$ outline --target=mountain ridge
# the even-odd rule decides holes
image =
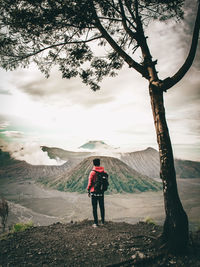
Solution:
[[[90,156],[96,155],[98,157],[98,152],[78,151],[79,152],[72,151],[68,151],[60,148],[41,146],[42,150],[46,152],[50,158],[54,159],[59,158],[62,160],[67,161],[66,163],[60,166],[53,165],[52,166],[41,165],[40,167],[34,166],[24,162],[11,158],[9,152],[0,152],[0,177],[4,176],[8,177],[9,176],[24,176],[33,177],[35,174],[37,178],[38,177],[44,174],[48,176],[53,176],[56,172],[56,176],[60,172],[62,173],[74,167],[78,164],[84,159]],[[159,154],[157,150],[151,147],[147,147],[146,149],[138,151],[130,152],[125,152],[121,153],[117,151],[114,153],[106,150],[106,154],[105,152],[99,153],[99,155],[103,156],[107,156],[111,155],[119,159],[138,172],[149,177],[154,178],[159,178],[160,168]],[[200,162],[187,160],[175,159],[175,166],[177,178],[200,178]],[[44,168],[47,171],[43,171]]]
[[[160,167],[159,152],[155,149],[151,147],[145,148],[147,149],[130,152],[121,152],[112,150],[111,153],[107,150],[99,152],[99,156],[112,156],[117,158],[121,160],[135,170],[142,174],[152,178],[160,178]],[[196,161],[177,159],[175,158],[174,163],[175,161],[175,165],[176,173],[178,178],[200,178],[200,162]],[[98,158],[98,152],[72,152],[75,153],[80,153],[76,161],[76,165],[82,160],[88,156],[96,155]],[[60,153],[54,155],[66,161],[66,157],[62,157]],[[72,157],[68,157],[72,162],[75,160],[76,154]],[[47,151],[50,153],[50,147]]]
[[[100,156],[101,164],[109,174],[109,184],[108,193],[132,193],[148,191],[150,190],[155,191],[161,190],[162,187],[160,183],[156,182],[152,179],[139,173],[117,158],[104,156]],[[77,192],[82,193],[86,192],[87,182],[88,184],[88,178],[93,166],[93,159],[97,156],[91,156],[91,157],[84,159],[76,166],[65,174],[60,175],[51,179],[40,179],[37,181],[49,187],[62,191]]]
[[[157,178],[159,177],[160,167],[159,155],[158,151],[153,148],[149,147],[144,150],[143,150],[132,152],[121,153],[120,155],[120,159],[128,165],[137,171],[152,178]]]

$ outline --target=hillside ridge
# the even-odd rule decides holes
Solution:
[[[47,152],[49,157],[53,159],[59,158],[67,162],[62,165],[50,165],[52,166],[44,165],[32,165],[27,163],[27,162],[14,159],[10,156],[9,152],[3,152],[0,148],[0,177],[4,178],[9,177],[20,179],[33,179],[43,177],[57,176],[57,175],[65,173],[76,166],[84,159],[95,154],[88,151],[82,152],[67,151],[63,149],[57,148],[42,147],[43,151]],[[159,178],[160,169],[159,156],[158,151],[153,148],[149,147],[144,150],[132,152],[118,153],[120,152],[110,153],[115,157],[119,159],[125,163],[130,167],[138,172],[143,175],[152,178]],[[200,178],[200,162],[187,160],[175,159],[175,166],[177,178]],[[100,153],[103,157],[103,155],[109,155],[108,150],[106,154]],[[96,156],[98,157],[98,153],[96,152]]]
[[[152,179],[139,173],[117,158],[104,156],[100,156],[101,164],[109,174],[109,187],[107,193],[132,193],[148,191],[150,190],[155,191],[161,190],[162,188],[160,183],[156,182]],[[78,165],[77,165],[66,173],[58,176],[44,179],[42,178],[37,181],[49,187],[62,191],[77,192],[82,193],[86,192],[86,189],[89,175],[93,167],[93,160],[97,156],[92,156],[82,160]]]

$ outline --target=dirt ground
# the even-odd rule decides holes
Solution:
[[[50,266],[93,266],[97,267],[102,266],[176,266],[186,266],[195,267],[200,266],[200,232],[196,232],[191,235],[190,242],[190,247],[187,255],[175,256],[167,254],[158,249],[160,245],[157,238],[162,231],[162,227],[154,224],[149,224],[142,222],[133,225],[122,222],[118,223],[114,222],[107,222],[104,226],[100,226],[96,228],[92,228],[92,221],[87,220],[80,222],[73,222],[66,224],[57,223],[47,226],[34,227],[22,232],[10,234],[0,240],[0,267],[15,266],[41,266],[45,267]]]

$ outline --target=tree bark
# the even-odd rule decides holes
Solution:
[[[188,221],[187,215],[184,210],[179,197],[178,193],[174,163],[172,147],[166,120],[165,113],[163,97],[163,91],[158,87],[154,86],[150,83],[149,90],[154,120],[157,136],[157,140],[159,148],[160,162],[160,177],[162,180],[163,184],[164,204],[166,216],[163,229],[163,240],[167,245],[168,249],[172,252],[176,253],[185,251],[187,248],[189,236]]]

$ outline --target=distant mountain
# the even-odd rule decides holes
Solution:
[[[96,154],[96,155],[109,156],[113,156],[119,159],[138,172],[149,177],[154,178],[160,178],[160,165],[159,154],[157,150],[153,148],[149,147],[147,149],[133,152],[121,153],[113,148],[109,149],[110,146],[106,145],[103,141],[91,141],[83,145],[88,148],[90,147],[91,152],[74,152],[68,151],[61,149],[55,148],[43,147],[43,150],[48,152],[49,157],[55,159],[58,157],[63,160],[68,160],[68,164],[71,164],[71,168],[75,166],[83,160],[83,159]],[[185,160],[175,159],[175,166],[177,177],[182,178],[200,178],[200,162]],[[99,153],[97,147],[107,147],[107,149],[99,149]],[[96,149],[92,150],[92,147]]]
[[[109,175],[109,188],[108,193],[129,193],[149,191],[156,191],[161,190],[162,187],[160,183],[155,182],[155,181],[141,174],[134,170],[123,162],[116,158],[110,157],[99,157],[101,160],[101,165],[104,166]],[[57,177],[52,177],[49,179],[39,179],[39,182],[48,186],[49,187],[57,189],[61,191],[79,192],[81,193],[86,192],[87,183],[89,174],[93,167],[92,162],[94,156],[85,159],[75,167],[66,173]]]
[[[158,151],[150,147],[147,149],[130,153],[121,153],[120,155],[120,159],[128,165],[140,173],[144,175],[146,175],[152,178],[159,178],[160,176],[160,164],[159,155]],[[199,178],[200,176],[200,162],[185,160],[175,159],[175,164],[176,174],[178,178]]]
[[[2,179],[7,178],[5,179],[22,180],[31,179],[33,180],[37,179],[41,177],[47,177],[54,176],[59,174],[64,173],[71,168],[71,164],[70,162],[66,162],[66,163],[60,166],[48,165],[33,165],[26,163],[28,162],[13,159],[8,152],[3,152],[0,148],[0,179]]]
[[[96,150],[98,151],[105,150],[111,150],[116,149],[106,144],[105,142],[101,141],[90,141],[86,143],[79,147],[81,149],[93,150],[97,151]]]
[[[120,159],[128,165],[140,173],[144,175],[146,175],[150,177],[155,178],[159,177],[160,168],[159,155],[158,151],[150,147],[144,150],[128,153],[121,153],[120,155]]]
[[[185,160],[175,159],[175,166],[177,177],[184,178],[200,178],[200,162]]]

